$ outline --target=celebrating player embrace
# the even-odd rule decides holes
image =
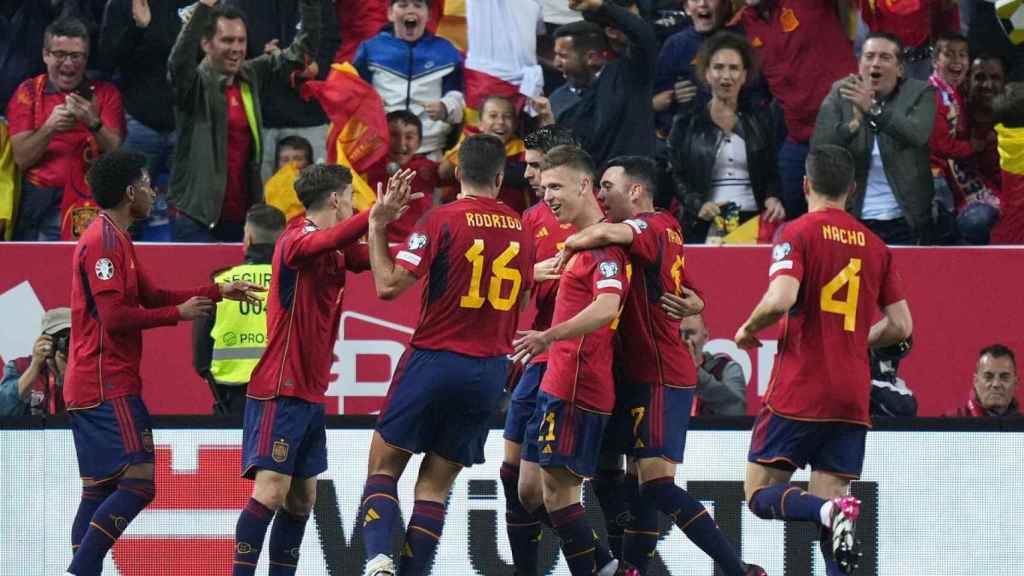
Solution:
[[[769,289],[734,338],[744,349],[760,346],[755,334],[784,318],[779,351],[762,410],[755,423],[748,458],[745,491],[749,507],[759,518],[813,522],[822,528],[822,550],[829,576],[849,574],[856,568],[859,557],[854,531],[861,501],[847,494],[850,481],[861,476],[869,416],[871,380],[867,349],[894,344],[910,336],[912,321],[899,274],[894,269],[889,248],[845,209],[847,196],[855,189],[853,160],[845,148],[821,145],[810,152],[806,161],[805,193],[810,212],[788,225],[773,249]],[[796,469],[811,465],[810,493],[788,483]],[[882,309],[883,319],[871,326],[876,307]]]
[[[491,135],[474,135],[462,142],[456,174],[462,190],[459,200],[429,211],[417,224],[402,247],[393,258],[387,246],[386,226],[399,217],[410,183],[390,188],[371,210],[369,239],[372,270],[379,297],[393,299],[424,277],[420,319],[407,352],[397,368],[373,436],[360,515],[367,558],[367,576],[393,576],[397,573],[391,554],[391,531],[399,512],[396,485],[412,453],[425,453],[415,485],[415,503],[406,534],[400,566],[402,576],[429,574],[444,522],[448,492],[461,468],[482,462],[490,418],[502,397],[521,302],[528,301],[532,280],[531,242],[517,213],[496,200],[504,176],[505,154],[503,142]]]

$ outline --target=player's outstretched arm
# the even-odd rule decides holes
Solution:
[[[143,308],[154,309],[177,306],[190,298],[198,296],[214,301],[219,301],[222,296],[221,291],[217,285],[211,284],[185,289],[170,289],[162,287],[155,282],[141,265],[137,263],[137,275],[139,286],[139,297]]]
[[[757,306],[748,319],[739,329],[734,338],[735,342],[742,348],[751,348],[760,347],[761,343],[756,337],[757,333],[779,321],[795,304],[799,293],[799,281],[791,276],[777,276],[769,285],[768,289]]]
[[[883,311],[884,317],[871,327],[868,338],[868,344],[870,348],[886,347],[903,341],[912,334],[913,325],[909,306],[906,300],[901,300],[884,307]]]
[[[372,272],[378,297],[385,300],[394,299],[415,283],[417,277],[403,266],[397,266],[390,253],[387,238],[387,226],[399,218],[408,208],[409,202],[419,196],[411,193],[411,183],[415,175],[414,171],[404,170],[390,177],[385,191],[379,184],[377,192],[378,200],[370,210],[369,231],[368,235],[370,267]]]
[[[612,293],[602,293],[585,308],[567,321],[554,326],[542,332],[529,330],[519,332],[520,337],[513,341],[514,351],[512,359],[524,363],[528,363],[530,359],[543,352],[555,341],[573,339],[593,332],[611,323],[617,316],[621,300],[621,295]]]
[[[565,247],[568,251],[577,252],[584,250],[597,248],[614,244],[628,247],[634,241],[634,229],[627,224],[619,223],[600,223],[591,226],[570,236],[565,243]]]
[[[368,211],[364,211],[354,215],[326,230],[317,230],[291,239],[283,249],[284,262],[290,267],[300,267],[321,255],[325,253],[337,250],[343,250],[356,243],[361,237],[367,233],[369,217]]]

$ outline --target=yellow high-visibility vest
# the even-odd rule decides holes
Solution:
[[[224,299],[217,304],[215,323],[211,332],[213,344],[211,372],[216,382],[225,385],[242,385],[248,383],[252,372],[266,347],[267,339],[266,302],[262,301],[256,303],[242,302]],[[246,264],[231,268],[220,273],[213,279],[218,283],[244,280],[269,288],[272,272],[271,264]]]

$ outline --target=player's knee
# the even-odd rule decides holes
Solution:
[[[151,479],[123,478],[118,483],[118,488],[127,490],[143,501],[144,505],[147,505],[155,499],[156,493],[156,489],[155,482]]]
[[[315,505],[315,493],[295,493],[294,491],[287,494],[284,506],[287,511],[293,514],[303,516],[311,513]]]
[[[544,505],[542,487],[536,482],[523,481],[521,477],[518,487],[518,494],[520,502],[525,510],[532,511]]]
[[[276,475],[258,475],[254,484],[253,497],[255,499],[271,510],[275,511],[284,506],[289,493],[289,484],[286,477],[281,478]]]

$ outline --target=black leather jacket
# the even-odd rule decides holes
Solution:
[[[702,205],[711,198],[711,186],[713,169],[718,147],[723,137],[721,129],[712,122],[708,106],[693,106],[675,117],[668,141],[671,166],[676,186],[676,196],[683,208],[683,227],[694,222]],[[769,107],[743,105],[742,100],[735,131],[745,141],[748,165],[753,192],[759,211],[763,210],[766,198],[779,196],[779,182],[774,117]]]

